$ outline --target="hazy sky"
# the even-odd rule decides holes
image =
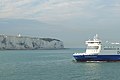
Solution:
[[[116,41],[120,41],[120,0],[0,0],[0,34],[15,35],[19,33],[26,36],[46,37],[59,39],[63,41],[65,45],[65,47],[80,47],[84,45],[84,41],[94,36],[96,33],[99,34],[100,38],[104,40]]]

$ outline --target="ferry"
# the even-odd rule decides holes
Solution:
[[[91,61],[104,61],[108,62],[113,61],[120,61],[120,43],[116,42],[115,43],[107,41],[103,44],[102,45],[102,41],[99,39],[97,33],[92,40],[89,40],[85,42],[87,46],[86,51],[83,53],[74,53],[73,56],[74,57],[76,61],[84,62]]]

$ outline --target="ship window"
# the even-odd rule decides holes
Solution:
[[[88,46],[87,49],[98,49],[100,47],[98,46]]]
[[[95,42],[87,42],[93,44]]]
[[[101,42],[97,42],[95,43],[101,44]]]
[[[100,44],[102,42],[87,42],[92,44],[94,43],[96,43]]]

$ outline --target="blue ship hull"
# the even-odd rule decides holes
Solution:
[[[120,55],[76,55],[74,56],[73,56],[76,60],[77,61],[85,62],[86,61],[108,61],[106,62],[115,61],[120,61]]]

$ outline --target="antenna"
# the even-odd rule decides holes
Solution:
[[[16,36],[21,37],[21,35],[19,34]]]
[[[98,35],[97,33],[94,37],[94,40],[98,40]]]

